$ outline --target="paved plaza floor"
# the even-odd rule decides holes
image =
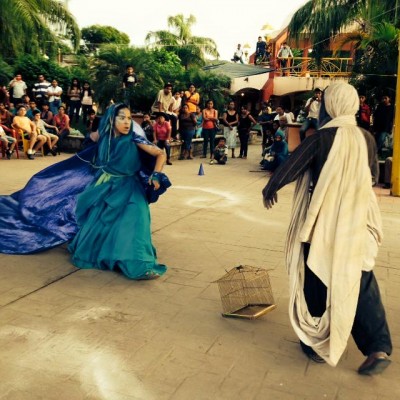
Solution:
[[[336,368],[310,362],[302,353],[288,318],[288,282],[284,265],[283,247],[288,224],[294,184],[280,190],[277,206],[268,211],[262,206],[261,191],[269,179],[264,172],[249,172],[258,168],[260,145],[251,145],[249,159],[230,159],[226,166],[204,164],[204,176],[198,175],[201,160],[177,161],[164,169],[174,184],[158,203],[151,205],[153,239],[160,261],[170,267],[165,275],[156,281],[130,281],[118,273],[92,270],[79,270],[72,266],[65,245],[39,254],[23,256],[0,255],[0,399],[15,400],[328,400],[400,400],[400,198],[391,197],[388,190],[376,188],[383,219],[385,236],[375,268],[392,333],[394,348],[391,365],[381,376],[369,377],[359,376],[356,371],[364,358],[350,337],[348,347]],[[222,318],[218,286],[212,282],[240,263],[269,269],[277,309],[255,321]],[[21,188],[33,173],[69,155],[28,160],[0,160],[0,193],[9,194]]]

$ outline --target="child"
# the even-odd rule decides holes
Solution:
[[[147,113],[146,112],[143,116],[143,121],[141,124],[141,126],[146,136],[147,140],[151,141],[149,142],[154,142],[154,132],[153,125],[150,119],[150,115]]]
[[[33,122],[38,130],[38,135],[43,135],[46,139],[46,143],[48,147],[49,151],[53,156],[57,156],[57,151],[55,148],[56,143],[58,142],[59,138],[56,134],[49,133],[46,129],[47,128],[53,129],[58,134],[58,129],[56,126],[47,124],[44,120],[41,119],[41,114],[39,110],[35,110],[33,113]],[[44,154],[47,154],[46,150]]]
[[[227,156],[228,148],[226,145],[226,139],[224,138],[220,138],[218,143],[214,150],[213,157],[214,158],[210,160],[210,164],[214,164],[214,159],[216,160],[218,164],[225,165],[227,161]]]
[[[16,144],[16,140],[14,137],[6,135],[6,134],[1,125],[0,127],[0,141],[5,143],[6,151],[5,150],[7,158],[8,159],[10,159],[14,151],[15,146]]]

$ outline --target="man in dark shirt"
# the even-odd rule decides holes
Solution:
[[[265,41],[263,41],[261,36],[259,36],[256,45],[256,51],[254,61],[254,65],[256,65],[259,57],[260,58],[262,59],[265,57],[267,45]]]
[[[336,83],[327,88],[321,109],[326,109],[327,113],[335,118],[324,127],[303,141],[284,164],[277,169],[263,191],[264,205],[269,209],[277,202],[277,190],[298,178],[291,221],[286,248],[286,258],[292,290],[289,311],[292,324],[299,337],[302,350],[312,360],[318,362],[328,361],[332,365],[336,365],[345,348],[348,337],[351,333],[360,351],[367,357],[358,370],[359,374],[370,375],[381,373],[389,364],[392,347],[390,334],[377,283],[372,270],[381,236],[379,208],[371,184],[371,173],[376,167],[376,145],[370,133],[356,127],[355,115],[359,106],[358,95],[354,88],[344,83]]]
[[[391,99],[389,95],[385,94],[386,95],[382,96],[381,103],[377,107],[373,115],[373,127],[378,149],[378,154],[381,155],[385,142],[386,138],[392,134],[392,129],[394,117],[394,108],[391,103]]]

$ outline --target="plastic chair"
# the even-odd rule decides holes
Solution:
[[[22,145],[24,154],[27,154],[28,148],[29,150],[30,141],[26,136],[21,129],[18,129],[17,132],[18,138],[18,142],[21,143],[22,141]],[[44,151],[43,146],[40,151],[39,149],[39,153],[44,157]],[[36,151],[35,155],[37,153]]]
[[[6,158],[6,151],[7,147],[5,143],[1,141],[0,140],[0,144],[1,150],[2,158]],[[18,141],[18,139],[14,148],[15,154],[16,154],[16,158],[19,159]],[[15,130],[14,129],[11,134],[11,136],[17,139],[15,132]],[[7,134],[10,135],[10,133]]]

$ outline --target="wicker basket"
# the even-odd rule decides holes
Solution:
[[[232,269],[219,279],[215,281],[218,285],[221,298],[223,311],[222,315],[225,317],[230,317],[251,319],[255,319],[271,311],[276,308],[274,301],[268,273],[267,271],[263,269],[245,265],[241,265]]]

